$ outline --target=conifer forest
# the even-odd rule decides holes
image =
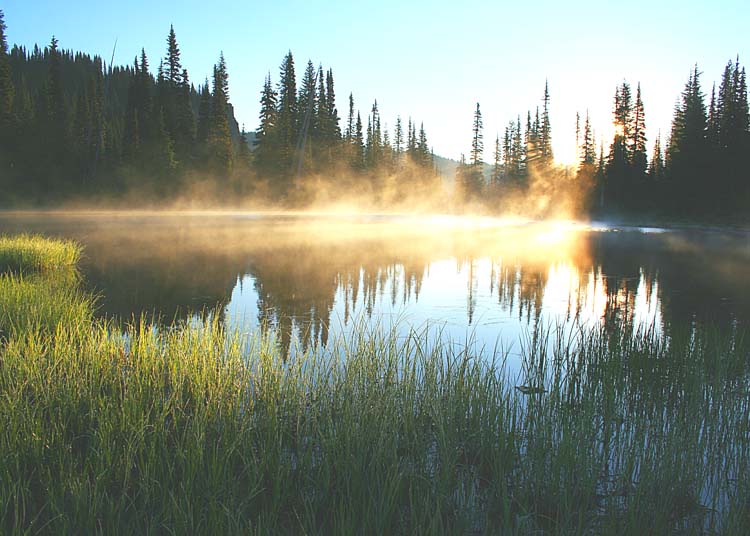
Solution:
[[[745,212],[750,194],[750,126],[745,68],[737,58],[729,60],[719,81],[705,82],[697,65],[686,70],[687,78],[674,110],[671,131],[652,140],[645,138],[647,117],[639,83],[624,81],[613,89],[612,116],[615,134],[612,140],[597,137],[586,113],[579,114],[575,126],[578,164],[562,167],[554,161],[550,115],[553,99],[550,87],[540,88],[541,106],[518,114],[494,140],[485,140],[480,103],[476,103],[468,160],[462,156],[452,178],[455,187],[447,194],[439,177],[423,120],[406,115],[393,117],[388,130],[377,103],[361,103],[351,94],[337,99],[333,69],[307,61],[300,70],[291,51],[284,55],[276,77],[268,71],[259,90],[260,115],[252,131],[238,125],[231,102],[229,67],[219,53],[210,80],[192,80],[183,65],[174,27],[167,32],[163,57],[149,59],[142,49],[129,65],[110,65],[101,57],[64,49],[53,36],[47,46],[8,47],[4,21],[0,27],[0,151],[2,206],[55,206],[71,201],[96,201],[112,204],[144,201],[154,205],[177,198],[198,181],[212,200],[253,198],[272,205],[298,208],[310,205],[318,187],[331,199],[362,195],[377,208],[406,196],[438,198],[447,210],[459,210],[468,200],[493,214],[504,210],[507,199],[517,199],[534,188],[537,177],[544,177],[543,191],[553,200],[575,198],[576,215],[640,214],[732,220]]]

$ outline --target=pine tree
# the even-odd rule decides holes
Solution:
[[[277,156],[276,128],[277,124],[277,92],[273,89],[270,72],[267,74],[261,94],[261,109],[259,117],[260,123],[257,133],[258,146],[256,152],[256,165],[263,174],[278,172],[275,168]]]
[[[482,115],[480,109],[480,104],[477,102],[474,115],[473,126],[472,146],[470,154],[470,166],[478,167],[483,165],[482,157],[483,153],[483,128]]]
[[[660,132],[656,138],[654,145],[652,158],[649,165],[648,174],[652,182],[657,183],[663,180],[664,176],[664,163],[663,152],[661,142]]]
[[[716,86],[714,82],[712,88],[710,102],[707,120],[707,139],[712,158],[716,158],[718,155],[720,146],[719,133],[720,128],[719,125],[716,97]]]
[[[13,102],[15,91],[11,75],[11,71],[8,53],[8,47],[5,32],[6,28],[3,11],[0,9],[0,144],[4,143],[5,136],[9,133],[13,108]]]
[[[139,109],[140,105],[138,98],[138,80],[140,76],[140,67],[137,55],[134,61],[133,76],[128,89],[128,97],[125,115],[125,126],[123,150],[126,159],[134,160],[139,152],[141,144],[141,130]]]
[[[173,135],[176,156],[183,165],[187,165],[194,157],[196,134],[196,120],[193,110],[191,100],[191,87],[187,70],[184,68],[181,74],[179,85],[176,89],[175,104],[175,129]]]
[[[354,102],[353,93],[350,93],[349,98],[349,110],[347,118],[347,123],[345,133],[345,138],[348,143],[352,142],[354,134]]]
[[[631,90],[628,82],[624,81],[615,91],[613,117],[615,133],[611,146],[606,166],[606,189],[603,184],[604,194],[604,201],[610,208],[621,209],[628,207],[633,196],[628,183],[632,174],[633,152],[633,107]]]
[[[502,153],[503,157],[502,170],[504,179],[509,182],[511,178],[515,178],[513,160],[513,139],[515,128],[515,122],[512,121],[508,123],[505,129],[503,140],[503,148]]]
[[[432,155],[428,145],[426,132],[423,123],[421,123],[419,133],[418,142],[417,146],[419,155],[419,163],[423,168],[427,169],[431,168],[433,164]]]
[[[637,181],[641,181],[645,176],[647,165],[647,152],[646,143],[647,143],[645,122],[644,107],[641,95],[641,88],[639,82],[637,86],[635,109],[633,113],[632,134],[632,165],[634,176]]]
[[[190,88],[187,71],[182,68],[179,48],[173,26],[171,26],[167,38],[167,49],[166,56],[160,65],[157,81],[158,104],[164,117],[164,122],[166,131],[174,148],[176,158],[184,165],[192,158],[194,150],[195,123],[190,100]]]
[[[580,156],[581,144],[581,114],[576,111],[576,146],[575,144],[576,150],[575,159],[580,161],[581,154]]]
[[[543,164],[546,165],[552,164],[553,156],[551,141],[551,127],[549,113],[549,106],[550,98],[548,86],[548,82],[546,80],[543,101],[543,107],[542,118],[538,134],[539,138],[540,156]]]
[[[381,126],[379,110],[377,100],[375,100],[371,109],[371,113],[368,117],[368,125],[365,149],[365,156],[366,164],[369,169],[377,169],[383,162],[383,146]]]
[[[172,88],[178,87],[182,81],[182,68],[180,58],[180,51],[176,39],[176,35],[173,27],[171,24],[167,40],[167,56],[166,61],[167,65],[166,78]]]
[[[352,166],[355,170],[363,170],[365,167],[365,150],[361,116],[357,113],[352,145],[353,145]]]
[[[501,149],[499,134],[496,137],[494,152],[494,162],[492,174],[491,181],[494,186],[499,186],[501,182],[502,178],[502,147]]]
[[[705,200],[701,198],[702,181],[706,179],[707,114],[703,95],[700,85],[700,75],[697,65],[691,73],[674,114],[670,139],[667,149],[667,165],[669,177],[673,187],[669,194],[671,203],[674,210],[685,213],[701,208]]]
[[[403,128],[401,119],[400,115],[397,117],[394,135],[394,149],[397,159],[399,159],[403,151],[404,145]]]
[[[209,152],[208,159],[210,169],[220,177],[227,178],[232,170],[233,160],[233,151],[228,119],[229,106],[228,83],[228,77],[225,59],[222,52],[218,64],[214,66],[213,83],[213,92],[211,98],[211,102],[209,126],[209,138],[208,142]]]
[[[738,57],[735,62],[729,61],[724,70],[714,114],[709,113],[708,138],[714,147],[716,172],[719,178],[717,186],[717,200],[720,205],[742,209],[741,205],[744,201],[739,193],[746,192],[750,193],[750,182],[746,177],[746,171],[750,163],[750,141],[747,88],[744,68],[740,68]]]
[[[338,113],[335,100],[335,96],[334,81],[332,69],[329,69],[326,76],[326,94],[327,116],[328,125],[327,134],[327,138],[329,142],[336,142],[340,140],[341,136],[339,123],[340,119]]]
[[[279,149],[278,160],[279,168],[283,170],[291,170],[298,137],[298,124],[297,120],[298,112],[296,81],[293,56],[290,50],[285,57],[280,68],[280,79],[278,87],[278,136],[277,140]],[[286,190],[282,180],[278,187],[279,190]]]
[[[301,136],[310,136],[315,130],[315,112],[318,107],[316,89],[317,74],[312,62],[309,60],[303,77],[298,96],[298,109],[297,124],[299,129],[297,143],[298,144]]]
[[[483,158],[483,122],[479,103],[477,103],[474,114],[472,132],[472,139],[469,166],[463,171],[463,194],[466,199],[471,199],[481,194],[484,186],[484,176],[483,171],[484,165]]]
[[[199,152],[205,155],[209,138],[210,130],[211,95],[207,78],[204,83],[200,88],[199,95],[199,103],[197,124],[196,137],[196,141],[199,148]]]
[[[44,90],[43,101],[46,118],[48,122],[47,126],[55,131],[55,135],[62,136],[65,134],[66,118],[66,114],[62,76],[61,56],[58,47],[58,40],[53,36],[48,50],[49,58],[49,65],[47,78]],[[63,142],[59,138],[58,143]]]
[[[587,111],[584,126],[582,147],[580,165],[580,170],[592,169],[596,161],[596,150],[592,132],[588,109]]]
[[[322,66],[319,66],[317,76],[318,88],[316,98],[316,106],[310,131],[312,138],[316,139],[319,143],[327,145],[330,140],[329,132],[331,128],[328,114],[327,93],[325,85],[325,78]]]

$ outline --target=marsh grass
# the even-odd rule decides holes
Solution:
[[[620,326],[561,331],[539,329],[522,347],[522,372],[511,378],[503,354],[477,355],[474,349],[422,331],[399,337],[396,330],[359,326],[350,336],[332,342],[328,349],[301,349],[286,361],[271,334],[227,332],[218,315],[160,330],[143,321],[124,326],[76,314],[60,316],[45,329],[14,329],[0,352],[0,532],[72,534],[91,533],[423,534],[427,533],[596,534],[745,533],[750,519],[750,491],[747,481],[750,447],[748,345],[740,330],[725,333],[708,327],[664,336]],[[517,385],[535,386],[524,394]]]
[[[15,272],[29,272],[46,271],[61,268],[73,268],[80,259],[81,247],[73,241],[62,240],[56,239],[52,240],[39,235],[22,234],[15,236],[0,235],[0,272],[10,271]]]

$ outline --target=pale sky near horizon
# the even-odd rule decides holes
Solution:
[[[675,104],[692,67],[697,63],[706,95],[718,81],[727,61],[739,55],[741,65],[750,58],[750,2],[719,0],[710,4],[689,0],[610,2],[595,1],[561,2],[542,0],[535,2],[426,1],[328,2],[296,0],[268,2],[222,0],[167,2],[136,0],[124,2],[98,2],[46,0],[3,0],[9,44],[45,46],[54,33],[62,47],[101,55],[108,63],[116,40],[115,64],[131,63],[143,46],[154,70],[165,53],[169,25],[174,25],[184,64],[195,84],[206,79],[223,50],[230,78],[230,96],[238,121],[251,131],[257,127],[260,89],[269,70],[276,84],[280,63],[288,50],[293,51],[299,83],[307,59],[333,69],[339,114],[344,119],[350,91],[364,119],[377,98],[383,121],[392,129],[397,115],[423,123],[436,154],[456,159],[470,150],[472,117],[476,102],[480,102],[484,121],[485,161],[492,162],[495,134],[502,136],[506,123],[540,104],[546,78],[550,84],[553,149],[561,162],[574,159],[575,114],[589,111],[598,139],[611,137],[611,110],[615,87],[625,79],[634,87],[640,81],[645,105],[649,150],[658,131],[667,137]]]

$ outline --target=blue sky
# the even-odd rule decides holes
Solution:
[[[268,71],[277,82],[279,65],[287,49],[293,52],[299,76],[308,58],[334,70],[340,116],[345,117],[349,91],[364,118],[376,97],[384,120],[391,128],[398,113],[424,122],[431,145],[438,154],[454,158],[469,150],[473,109],[480,101],[485,127],[485,160],[491,161],[495,135],[502,132],[508,121],[539,105],[546,78],[550,83],[553,148],[562,161],[573,157],[575,113],[589,111],[599,136],[611,136],[611,107],[615,86],[624,79],[642,85],[650,147],[658,130],[667,136],[674,104],[695,62],[703,72],[704,91],[708,93],[728,60],[739,54],[742,63],[750,59],[750,41],[746,37],[750,20],[750,3],[738,1],[700,2],[693,1],[565,2],[394,1],[317,2],[308,0],[265,2],[229,0],[165,2],[136,0],[117,2],[38,0],[4,0],[3,5],[9,42],[29,46],[46,44],[54,33],[64,48],[100,54],[108,61],[117,38],[116,63],[129,63],[144,46],[154,69],[165,52],[169,24],[174,24],[184,65],[196,83],[208,76],[221,51],[226,55],[230,78],[230,95],[238,120],[250,130],[257,126],[259,92]]]

